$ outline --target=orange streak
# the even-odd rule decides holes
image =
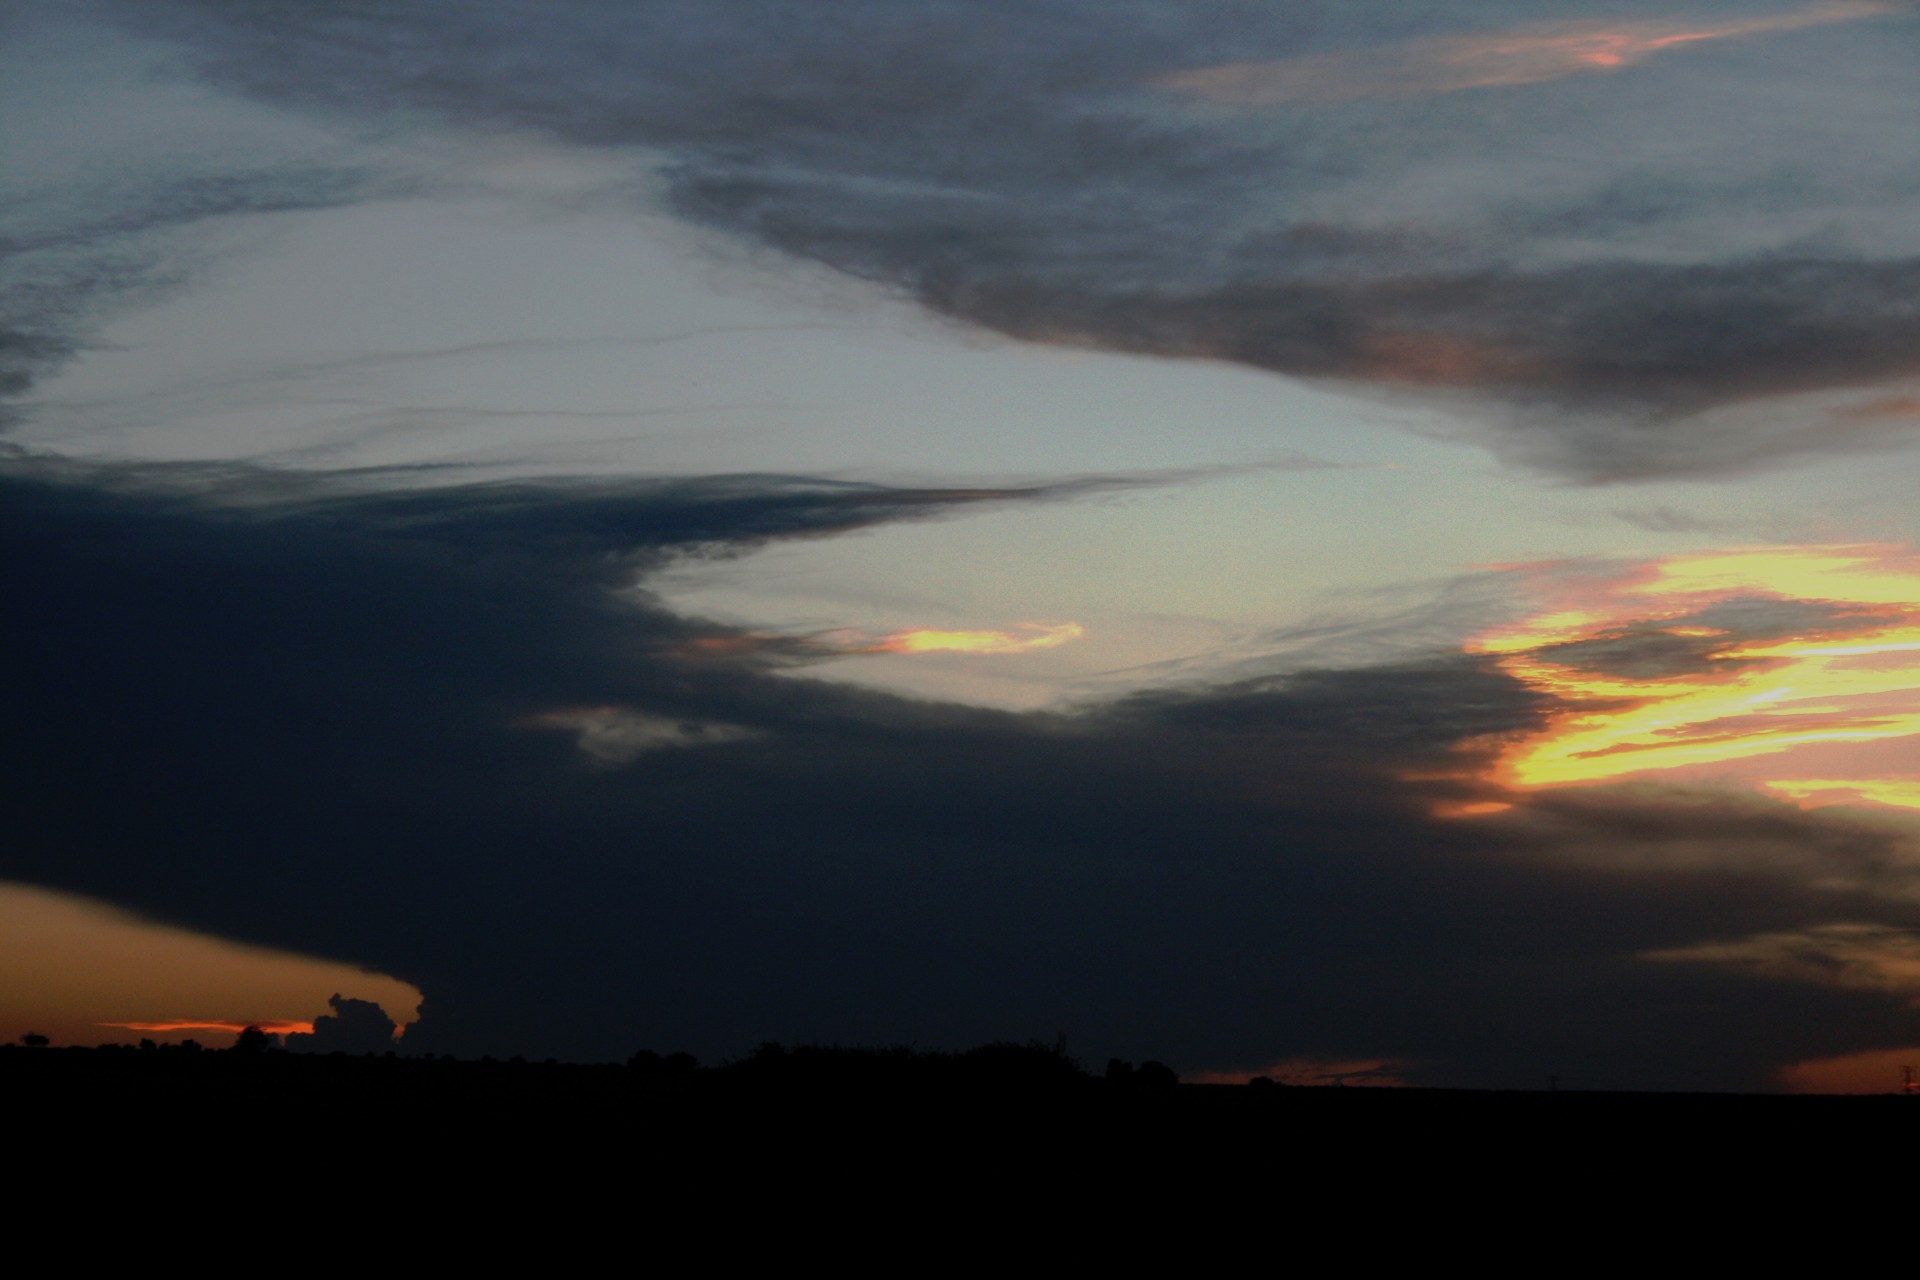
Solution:
[[[1612,25],[1588,22],[1531,24],[1499,32],[1430,38],[1355,52],[1196,68],[1156,77],[1155,84],[1218,104],[1252,106],[1284,103],[1413,97],[1475,89],[1526,85],[1630,67],[1668,50],[1707,41],[1743,38],[1894,14],[1902,8],[1885,0],[1827,0],[1798,10],[1742,21],[1700,25],[1657,21]]]
[[[153,1022],[100,1022],[99,1026],[141,1031],[168,1033],[182,1031],[219,1031],[237,1034],[252,1026],[269,1034],[313,1034],[312,1021],[267,1020],[235,1021],[168,1020]]]

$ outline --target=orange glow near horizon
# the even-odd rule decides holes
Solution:
[[[160,1033],[175,1033],[185,1031],[219,1031],[237,1035],[252,1026],[268,1034],[313,1034],[312,1021],[265,1020],[245,1021],[230,1021],[168,1020],[145,1022],[102,1022],[96,1025],[104,1027]]]
[[[913,629],[898,631],[854,648],[855,653],[916,653],[949,652],[983,654],[1015,654],[1056,647],[1084,637],[1085,629],[1077,623],[1061,624],[1018,623],[1016,630],[951,631],[932,629]]]
[[[1516,790],[1596,783],[1650,775],[1731,778],[1808,807],[1832,802],[1920,810],[1913,755],[1920,746],[1920,554],[1905,546],[1853,545],[1749,548],[1666,558],[1600,581],[1554,582],[1550,566],[1536,567],[1551,600],[1542,613],[1483,634],[1467,646],[1558,705],[1545,730],[1502,748],[1489,779]]]
[[[1894,14],[1901,8],[1887,0],[1827,0],[1800,9],[1739,21],[1650,21],[1615,24],[1592,21],[1530,24],[1501,31],[1429,38],[1352,52],[1195,68],[1159,76],[1154,83],[1208,102],[1240,106],[1413,97],[1468,90],[1544,83],[1576,75],[1611,72],[1636,65],[1666,51],[1708,41],[1744,38]]]
[[[144,1032],[160,1040],[201,1031],[237,1033],[249,1024],[277,1033],[308,1030],[314,1017],[326,1014],[330,993],[378,1004],[397,1025],[417,1021],[423,993],[410,983],[348,963],[253,946],[147,919],[98,901],[28,885],[0,883],[0,1044],[29,1033],[46,1035],[57,1045],[97,1044],[105,1027]]]
[[[1790,1092],[1817,1094],[1888,1094],[1911,1093],[1907,1086],[1908,1072],[1920,1067],[1920,1046],[1869,1051],[1837,1057],[1800,1062],[1780,1069],[1777,1075],[1780,1084]]]

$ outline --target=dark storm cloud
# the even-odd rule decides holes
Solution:
[[[395,127],[533,131],[565,144],[632,153],[637,181],[687,218],[902,290],[935,310],[1021,338],[1230,360],[1282,373],[1496,406],[1491,445],[1513,459],[1586,481],[1722,472],[1835,449],[1879,448],[1907,438],[1902,430],[1747,418],[1753,401],[1862,386],[1920,372],[1920,243],[1910,234],[1920,160],[1909,110],[1919,25],[1911,6],[1610,3],[1583,14],[1532,1],[1457,7],[1404,2],[1250,5],[1233,0],[1039,3],[766,3],[313,5],[188,0],[129,8],[133,22],[176,39],[200,74],[234,90]],[[1251,67],[1267,78],[1358,61],[1395,67],[1395,95],[1245,99],[1206,92],[1211,68]]]
[[[290,1032],[283,1037],[283,1047],[298,1051],[322,1053],[341,1052],[353,1054],[376,1053],[392,1050],[397,1026],[375,1002],[343,997],[336,993],[328,1002],[333,1013],[314,1018],[312,1033]]]
[[[1472,798],[1471,767],[1501,737],[1536,727],[1546,705],[1484,662],[1456,657],[1160,692],[1069,712],[1014,714],[902,699],[770,673],[757,656],[684,658],[689,641],[739,634],[667,613],[633,579],[671,557],[962,509],[986,496],[771,480],[320,494],[258,471],[101,473],[18,458],[0,483],[0,584],[15,619],[0,636],[10,744],[0,876],[76,890],[225,934],[364,963],[420,984],[428,997],[414,1049],[618,1058],[644,1043],[724,1056],[764,1039],[951,1044],[1066,1033],[1075,1053],[1163,1058],[1185,1067],[1259,1067],[1290,1056],[1411,1059],[1429,1081],[1536,1084],[1549,1071],[1595,1085],[1757,1085],[1770,1064],[1903,1042],[1906,1012],[1894,991],[1819,985],[1741,965],[1760,943],[1844,923],[1863,939],[1912,933],[1900,834],[1749,800],[1733,806],[1634,792],[1525,807],[1487,825],[1434,820],[1433,802]]]

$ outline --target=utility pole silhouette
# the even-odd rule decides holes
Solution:
[[[1920,1096],[1920,1079],[1916,1079],[1916,1068],[1912,1065],[1906,1065],[1901,1068],[1902,1072],[1902,1093],[1906,1096]]]

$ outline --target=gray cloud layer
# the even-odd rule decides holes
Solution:
[[[1585,480],[1714,473],[1835,448],[1885,447],[1900,431],[1853,432],[1811,410],[1792,426],[1741,416],[1752,401],[1873,384],[1920,373],[1920,236],[1913,231],[1920,137],[1909,125],[1920,23],[1907,6],[1703,4],[1678,18],[1667,4],[1616,3],[1585,17],[1629,31],[1752,29],[1737,38],[1701,41],[1613,70],[1390,98],[1225,105],[1180,89],[1180,74],[1228,64],[1322,65],[1380,50],[1479,48],[1478,36],[1567,16],[1538,2],[1449,7],[1376,1],[1255,7],[1219,0],[1196,3],[768,3],[307,5],[185,0],[133,9],[133,20],[179,41],[204,77],[249,94],[382,125],[532,131],[571,145],[627,152],[682,216],[899,288],[936,310],[1019,337],[1236,361],[1287,374],[1468,399],[1498,409],[1492,444],[1515,459]]]

